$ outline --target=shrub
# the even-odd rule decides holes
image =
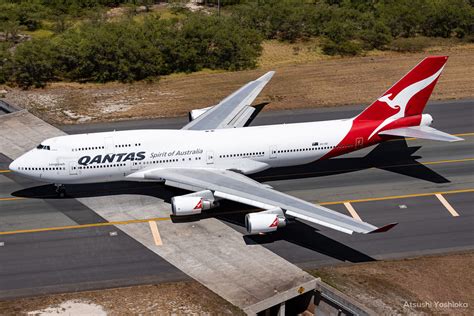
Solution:
[[[212,16],[211,17],[200,15],[190,15],[184,21],[173,47],[172,54],[175,59],[176,67],[176,71],[192,71],[204,68],[217,69],[237,70],[255,67],[257,58],[261,52],[261,38],[258,33],[247,28],[242,28],[232,20],[228,18]]]
[[[420,52],[427,48],[431,46],[432,40],[428,38],[424,37],[416,37],[412,38],[398,38],[394,40],[389,44],[388,43],[387,48],[394,51],[405,52]]]
[[[442,37],[446,38],[454,35],[461,38],[468,34],[472,34],[474,26],[474,9],[466,0],[434,0],[430,9],[423,27],[423,35],[434,37]]]
[[[375,5],[376,9],[376,13],[382,23],[389,27],[393,37],[413,37],[421,31],[421,26],[425,23],[426,15],[430,8],[430,0],[382,0]]]
[[[54,78],[55,66],[55,57],[53,53],[53,48],[50,41],[43,39],[39,39],[26,42],[18,46],[15,52],[12,63],[12,75],[15,82],[22,88],[27,88],[31,86],[38,87],[44,87],[46,83]]]
[[[354,56],[360,54],[362,50],[361,44],[355,41],[344,41],[337,43],[329,39],[325,39],[322,43],[322,49],[325,54],[330,55],[350,56]]]
[[[297,1],[287,1],[269,0],[260,2],[249,2],[242,5],[235,6],[231,11],[232,17],[241,25],[248,28],[256,30],[264,37],[268,39],[275,39],[293,42],[298,39],[313,35],[315,29],[311,21],[318,16],[316,11],[317,6]]]
[[[96,21],[82,24],[50,39],[37,40],[19,45],[12,64],[14,70],[13,81],[23,87],[35,86],[40,87],[54,78],[59,78],[83,82],[87,81],[100,82],[114,81],[129,82],[176,72],[190,72],[205,68],[216,69],[237,70],[255,67],[257,58],[261,52],[261,38],[256,31],[240,27],[233,19],[199,14],[190,14],[182,18],[165,20],[151,16],[146,18],[141,22],[137,22],[132,19],[127,19],[117,22]]]
[[[70,30],[59,36],[55,41],[58,53],[58,61],[63,74],[67,78],[73,80],[103,82],[116,80],[124,82],[129,82],[164,73],[163,57],[159,50],[147,39],[142,27],[131,20],[121,22],[116,23],[86,24],[77,29]]]
[[[0,43],[0,84],[6,83],[9,79],[11,75],[11,55],[8,49],[10,47],[4,43]]]

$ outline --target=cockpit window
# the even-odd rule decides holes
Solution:
[[[46,146],[46,145],[39,144],[36,148],[42,150],[50,150],[50,146]]]

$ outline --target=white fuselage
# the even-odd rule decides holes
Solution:
[[[319,122],[288,124],[202,131],[184,130],[140,130],[109,132],[56,137],[46,140],[38,147],[28,152],[13,162],[10,168],[25,176],[39,180],[58,184],[89,183],[126,180],[128,175],[146,169],[175,167],[212,168],[237,170],[247,175],[273,167],[294,166],[318,160],[336,147],[352,128],[352,119]]]

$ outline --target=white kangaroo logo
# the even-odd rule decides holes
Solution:
[[[390,123],[396,120],[405,116],[406,109],[407,105],[413,96],[428,86],[438,78],[442,71],[444,67],[443,65],[436,73],[429,77],[420,81],[414,83],[408,86],[401,91],[392,99],[388,98],[393,95],[391,93],[387,94],[379,98],[378,101],[386,103],[389,106],[394,109],[399,109],[399,111],[393,115],[385,119],[372,133],[369,137],[369,139],[381,129]]]

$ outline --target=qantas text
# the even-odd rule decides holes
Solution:
[[[120,153],[114,154],[98,155],[94,157],[88,156],[83,156],[79,158],[78,163],[81,165],[98,164],[109,163],[131,161],[140,161],[145,159],[145,153],[143,150],[142,152]]]

